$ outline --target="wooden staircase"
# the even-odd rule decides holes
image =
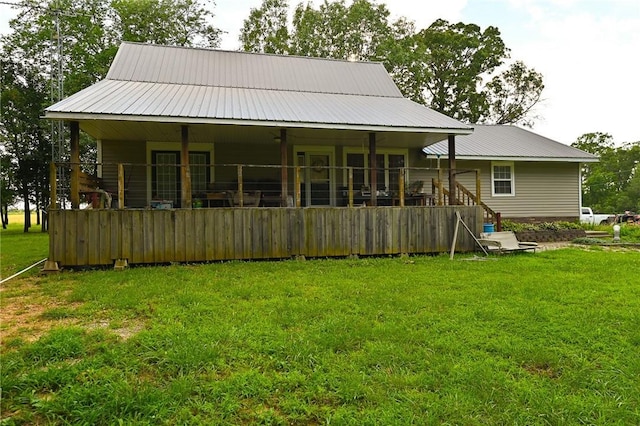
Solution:
[[[495,223],[497,219],[497,213],[493,210],[481,200],[480,181],[476,170],[476,194],[473,193],[459,182],[456,182],[456,190],[454,196],[455,203],[453,204],[471,206],[478,205],[482,207],[484,211],[484,223]],[[436,205],[449,205],[450,191],[444,187],[442,179],[432,178],[432,192],[434,195]]]

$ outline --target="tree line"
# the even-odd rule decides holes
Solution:
[[[612,136],[607,133],[596,132],[582,135],[571,146],[599,156],[599,163],[588,163],[583,166],[582,173],[583,197],[583,205],[592,207],[594,211],[601,213],[614,213],[619,214],[628,211],[640,212],[640,141],[624,143],[620,146],[616,146]]]

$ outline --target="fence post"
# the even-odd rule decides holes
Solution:
[[[477,205],[481,205],[481,186],[480,169],[475,169],[476,175],[476,203]]]
[[[238,165],[237,167],[238,179],[238,187],[239,207],[243,207],[244,203],[243,202],[243,179],[242,175],[243,175],[242,165]]]
[[[124,167],[122,163],[118,163],[118,209],[124,209],[125,202],[124,201],[124,181],[125,183],[124,176]]]
[[[405,205],[405,167],[404,169],[403,167],[399,169],[399,197],[400,207],[404,207]]]
[[[353,188],[353,167],[348,167],[348,205],[349,207],[353,207],[354,203]]]
[[[438,167],[438,205],[440,206],[444,205],[444,196],[442,174],[442,169]]]
[[[295,187],[295,206],[299,208],[301,207],[301,185],[300,174],[301,170],[300,166],[297,166],[295,170],[295,179],[294,183]]]

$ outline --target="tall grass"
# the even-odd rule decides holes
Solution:
[[[32,342],[12,330],[12,338],[3,345],[2,410],[5,423],[115,424],[576,424],[640,424],[640,357],[640,289],[637,276],[640,252],[567,249],[509,256],[478,262],[462,256],[451,262],[447,256],[426,257],[266,262],[237,262],[130,269],[120,273],[103,270],[59,274],[40,278],[29,300],[55,300],[55,306],[45,305],[37,319],[51,321],[54,326]],[[26,280],[17,280],[4,290],[3,304],[21,298]]]

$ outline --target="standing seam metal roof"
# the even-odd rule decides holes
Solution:
[[[473,125],[474,133],[456,137],[456,157],[465,158],[499,159],[504,158],[541,159],[556,159],[592,161],[597,161],[597,156],[553,140],[516,126],[508,125]],[[448,156],[448,142],[438,142],[423,149],[424,154]]]
[[[381,63],[367,62],[353,62],[307,57],[274,55],[128,43],[123,43],[116,56],[106,78],[115,80],[225,87],[359,95],[370,96],[402,97],[401,93]]]
[[[294,123],[306,127],[317,125],[356,126],[366,129],[383,127],[419,133],[437,132],[444,128],[447,133],[470,133],[472,128],[453,119],[403,97],[401,93],[381,63],[343,61],[304,57],[285,56],[129,43],[123,42],[105,79],[47,108],[46,114],[49,118],[84,119],[90,118],[145,121],[145,117],[175,122],[187,118],[209,123],[213,121],[263,122],[267,125],[274,123]]]

